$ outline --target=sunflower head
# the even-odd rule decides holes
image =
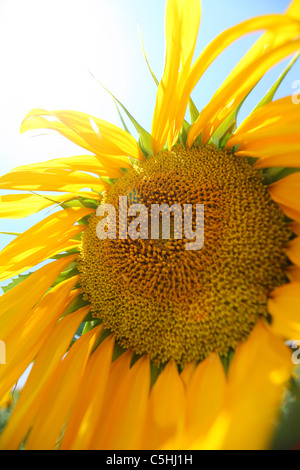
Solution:
[[[0,448],[55,449],[200,449],[265,448],[269,446],[285,388],[291,377],[293,366],[285,341],[300,334],[299,306],[300,270],[300,157],[299,108],[287,97],[273,101],[276,90],[296,59],[296,55],[271,89],[237,129],[237,117],[243,102],[268,70],[300,49],[300,1],[294,0],[285,13],[252,18],[223,32],[209,44],[193,63],[193,58],[201,14],[200,0],[168,0],[166,12],[166,49],[164,73],[159,83],[151,70],[158,87],[151,134],[142,128],[121,103],[113,97],[119,108],[123,110],[139,134],[139,142],[130,134],[122,117],[125,130],[96,117],[81,112],[34,109],[24,119],[21,130],[46,129],[54,130],[87,151],[86,155],[64,158],[17,168],[0,178],[0,189],[23,191],[1,196],[1,217],[21,218],[55,205],[56,210],[12,241],[0,254],[0,281],[19,275],[0,299],[0,339],[6,346],[7,364],[0,371],[0,403],[31,363],[32,369],[8,423],[0,437]],[[208,104],[199,112],[190,95],[203,74],[222,51],[242,35],[263,30],[263,34],[225,80]],[[99,223],[103,225],[107,205],[114,208],[117,237],[98,237]],[[168,237],[160,215],[153,236],[152,215],[164,206],[170,209]],[[41,263],[45,264],[29,274],[22,274]],[[184,118],[189,104],[190,123]]]

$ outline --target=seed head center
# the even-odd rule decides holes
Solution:
[[[184,365],[192,360],[201,360],[214,350],[225,356],[241,340],[246,339],[259,318],[267,315],[267,296],[273,288],[286,282],[284,271],[288,262],[283,250],[290,236],[282,211],[272,200],[259,172],[252,168],[246,160],[235,156],[228,151],[219,150],[212,147],[187,149],[181,144],[172,151],[164,151],[131,169],[115,182],[108,191],[103,202],[118,208],[120,196],[127,196],[128,205],[142,203],[148,210],[150,221],[152,204],[183,205],[204,205],[204,246],[198,250],[186,250],[187,237],[178,238],[172,217],[169,239],[162,238],[161,230],[158,239],[131,239],[99,240],[95,231],[100,218],[95,215],[91,217],[83,238],[80,266],[82,286],[86,297],[91,303],[93,315],[102,319],[104,326],[112,330],[121,346],[132,349],[139,354],[147,353],[153,361],[159,364],[172,358],[179,364]],[[193,217],[193,229],[195,232],[197,220]],[[117,212],[117,229],[121,225]]]

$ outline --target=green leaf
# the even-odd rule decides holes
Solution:
[[[33,273],[29,273],[27,274],[22,274],[18,276],[17,277],[12,279],[10,283],[6,286],[3,286],[1,287],[4,293],[8,292],[10,290],[16,286],[31,275]]]
[[[0,234],[15,236],[17,236],[21,235],[21,233],[13,232],[0,232]]]
[[[300,53],[296,54],[277,80],[264,97],[253,110],[251,114],[258,109],[263,106],[271,102],[272,101],[277,90],[285,77],[299,57]]]
[[[143,43],[140,27],[138,25],[139,36],[142,48],[143,53],[146,63],[154,81],[157,86],[159,85],[159,82],[156,77],[151,68],[146,55],[145,49]]]
[[[232,135],[236,129],[237,119],[238,113],[242,105],[246,98],[246,96],[242,101],[224,120],[216,130],[212,136],[209,142],[214,144],[218,148],[223,148],[227,141]]]
[[[273,441],[272,450],[285,450],[290,449],[300,443],[300,384],[299,380],[292,380],[289,392],[286,393],[285,399],[283,404],[277,429]]]
[[[69,306],[64,313],[63,316],[64,317],[76,311],[81,308],[86,306],[90,303],[83,298],[83,294],[80,294]]]
[[[185,146],[186,144],[188,133],[190,129],[191,126],[185,119],[180,130],[179,136],[178,138],[178,142],[182,142]]]
[[[281,179],[289,175],[300,171],[300,169],[298,168],[293,168],[275,167],[271,167],[266,169],[263,171],[264,180],[264,184],[268,185],[280,180]]]
[[[189,111],[190,115],[191,123],[192,124],[196,121],[199,116],[200,113],[199,112],[192,99],[190,97],[189,102]]]
[[[137,131],[139,135],[139,142],[141,149],[146,157],[149,155],[153,156],[153,153],[151,145],[151,135],[141,126],[139,124],[129,112],[126,108],[108,89],[98,80],[91,74],[96,81],[108,92],[115,102],[117,104],[123,109],[127,116],[130,120]]]
[[[68,267],[67,269],[66,269],[62,272],[60,274],[54,282],[51,287],[54,287],[60,283],[70,278],[79,274],[78,267],[77,269],[77,264],[74,262],[72,262]]]

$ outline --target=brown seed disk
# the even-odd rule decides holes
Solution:
[[[157,365],[172,358],[179,364],[184,365],[193,360],[201,360],[214,350],[225,356],[241,340],[245,340],[260,317],[267,317],[267,297],[271,290],[287,281],[283,270],[287,267],[287,259],[283,250],[291,235],[280,207],[273,202],[259,172],[249,165],[247,160],[213,147],[187,149],[180,144],[171,151],[164,151],[143,163],[139,163],[117,180],[107,192],[103,202],[113,204],[117,211],[117,234],[120,227],[118,212],[119,196],[128,196],[128,207],[135,203],[144,204],[148,210],[148,225],[151,226],[151,204],[194,204],[204,204],[204,246],[200,251],[186,251],[187,238],[177,239],[178,234],[174,229],[174,218],[171,217],[171,238],[167,240],[160,238],[156,240],[146,239],[130,240],[98,240],[95,230],[100,219],[96,215],[91,217],[83,238],[80,263],[81,281],[86,298],[91,302],[93,315],[102,319],[105,326],[115,332],[118,341],[124,348],[132,348],[138,354],[146,353]],[[193,209],[193,229],[197,227]],[[134,218],[128,217],[128,225]]]

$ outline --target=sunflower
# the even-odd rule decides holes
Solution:
[[[264,449],[270,445],[284,392],[293,374],[292,354],[284,342],[300,334],[300,259],[299,255],[300,233],[300,154],[299,109],[289,97],[272,101],[276,90],[293,63],[300,48],[300,1],[294,0],[285,13],[256,17],[228,29],[215,38],[192,64],[201,13],[200,0],[168,0],[166,8],[166,51],[164,72],[158,87],[151,134],[147,133],[123,107],[139,133],[139,142],[126,130],[81,112],[34,109],[24,119],[20,130],[47,129],[56,131],[85,150],[88,154],[19,167],[0,178],[0,189],[24,191],[1,196],[1,218],[22,218],[52,206],[57,208],[50,215],[14,239],[0,254],[0,281],[19,275],[42,263],[33,273],[21,275],[0,299],[0,338],[5,343],[7,363],[0,368],[0,401],[12,388],[24,371],[33,363],[29,376],[0,439],[2,449],[139,449]],[[96,229],[100,219],[96,212],[105,203],[116,205],[123,195],[132,203],[141,201],[148,209],[153,204],[204,204],[205,232],[204,245],[201,250],[185,250],[185,239],[176,239],[174,230],[170,239],[148,239],[138,232],[135,241],[124,236],[115,240],[97,238]],[[262,35],[233,70],[204,109],[200,113],[190,97],[193,89],[212,62],[232,43],[243,35],[262,30]],[[249,93],[272,66],[294,54],[293,60],[270,91],[237,129],[236,122],[238,111]],[[189,105],[191,124],[184,119]],[[117,228],[125,230],[118,213]]]

